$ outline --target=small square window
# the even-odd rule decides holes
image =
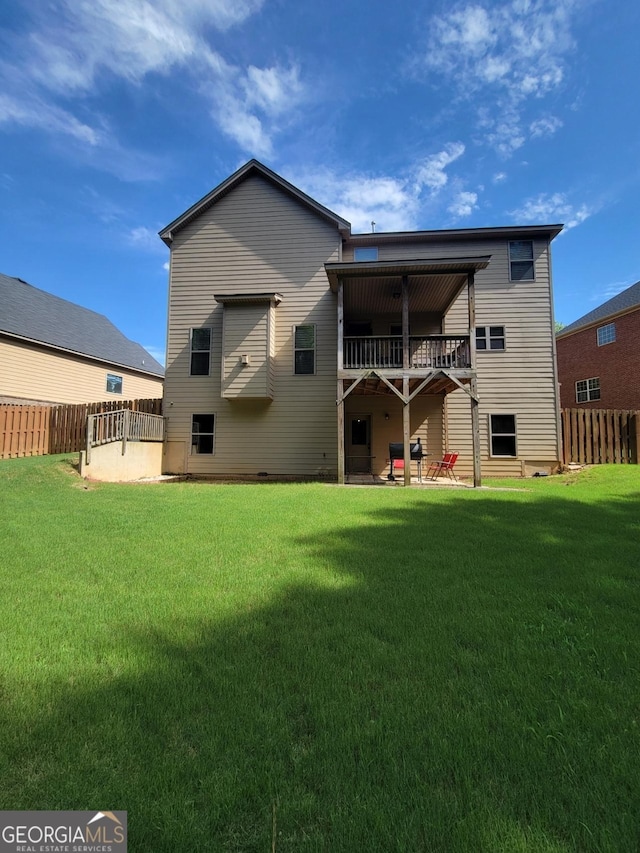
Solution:
[[[601,395],[599,377],[585,380],[576,381],[576,403],[582,403],[596,400],[600,400]]]
[[[356,247],[354,250],[354,261],[360,262],[367,261],[371,262],[378,260],[378,247]]]
[[[106,381],[106,389],[107,393],[119,394],[123,394],[123,380],[122,376],[115,375],[111,374],[107,374]]]
[[[599,347],[616,341],[616,336],[615,323],[611,323],[597,328],[597,343]]]
[[[315,374],[316,337],[315,332],[315,325],[311,324],[307,325],[294,326],[294,373],[297,375],[311,375]]]
[[[192,429],[191,454],[214,454],[215,421],[215,414],[194,414],[192,417]]]
[[[488,350],[495,351],[505,351],[505,330],[504,326],[490,326],[486,327],[476,327],[476,348],[479,352]]]
[[[535,277],[534,270],[533,241],[509,241],[510,280],[515,281],[533,281]]]
[[[190,376],[208,376],[210,372],[211,332],[211,328],[192,328],[190,336]]]
[[[496,414],[489,416],[491,456],[500,457],[516,457],[517,453],[516,442],[516,420],[515,415]]]

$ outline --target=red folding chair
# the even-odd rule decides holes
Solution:
[[[434,480],[439,476],[444,473],[451,479],[457,482],[458,478],[455,474],[454,469],[459,453],[449,453],[444,454],[443,459],[441,460],[431,462],[427,474],[427,478]]]

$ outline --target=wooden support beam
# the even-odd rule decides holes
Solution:
[[[476,323],[475,306],[475,275],[473,271],[468,273],[467,279],[468,291],[468,310],[470,357],[471,367],[474,372],[470,382],[470,388],[468,392],[470,397],[473,456],[474,487],[481,487],[481,462],[480,443],[479,408],[476,368],[476,342],[475,327]]]
[[[408,278],[405,274],[402,278],[401,296],[402,294],[402,324],[403,346],[403,368],[406,369],[410,368],[410,352],[409,329],[409,295]]]
[[[337,392],[338,396],[337,411],[337,440],[338,456],[337,460],[338,466],[338,484],[343,485],[345,481],[345,449],[344,416],[344,398],[340,399],[342,388],[342,380],[338,380],[338,388]]]
[[[428,384],[430,382],[437,376],[439,371],[434,370],[429,373],[426,377],[413,391],[408,398],[408,402],[411,402]]]
[[[410,435],[410,404],[408,399],[409,393],[409,376],[403,376],[403,394],[405,401],[403,408],[403,422],[404,478],[404,486],[411,486],[411,458]]]
[[[470,359],[472,369],[476,370],[476,342],[475,327],[476,323],[475,308],[475,281],[474,272],[469,272],[467,277],[468,291],[468,311],[469,333]]]
[[[350,384],[345,392],[342,386],[342,379],[338,379],[338,388],[337,403],[343,403],[346,398],[361,381],[367,378],[371,375],[371,371],[365,371]]]
[[[476,378],[473,374],[470,378],[471,381],[470,386],[468,386],[460,382],[450,371],[442,369],[440,372],[442,374],[461,388],[468,396],[477,398],[477,390],[474,396],[472,389],[472,384]],[[477,380],[476,382],[476,389],[477,387]]]
[[[338,371],[343,370],[344,360],[344,285],[341,277],[338,281],[337,304],[337,367]]]
[[[385,384],[402,400],[403,404],[406,404],[408,401],[407,396],[399,391],[385,376],[380,374],[375,371],[371,371],[372,375],[373,374]],[[403,375],[403,389],[404,387],[404,381],[406,378],[407,385],[407,389],[408,387],[409,378]]]
[[[471,410],[471,417],[473,456],[474,487],[481,487],[481,465],[480,442],[479,413],[478,408],[477,379],[473,378],[471,381],[471,392],[470,396]]]

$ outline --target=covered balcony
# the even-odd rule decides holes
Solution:
[[[470,339],[468,335],[430,335],[428,336],[409,336],[409,366],[413,369],[442,368],[471,369]],[[345,337],[343,348],[343,368],[349,370],[366,368],[403,369],[403,336],[373,336]]]
[[[433,400],[462,388],[470,397],[474,452],[474,483],[480,485],[480,464],[477,383],[475,365],[475,273],[488,267],[490,256],[476,257],[364,261],[324,264],[331,289],[337,296],[337,380],[339,481],[344,482],[345,459],[350,458],[350,449],[345,450],[345,400],[351,395],[375,396],[388,395],[401,402],[402,409],[394,435],[402,436],[405,453],[405,484],[410,485],[411,402],[421,395]],[[370,428],[376,430],[374,417]]]

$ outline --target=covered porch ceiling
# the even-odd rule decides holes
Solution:
[[[476,257],[391,261],[335,263],[326,263],[325,268],[331,290],[336,293],[341,280],[344,290],[344,309],[347,314],[362,314],[371,315],[400,313],[402,304],[401,297],[402,278],[406,276],[408,284],[409,312],[445,314],[466,284],[470,274],[487,267],[491,256],[476,256]]]

